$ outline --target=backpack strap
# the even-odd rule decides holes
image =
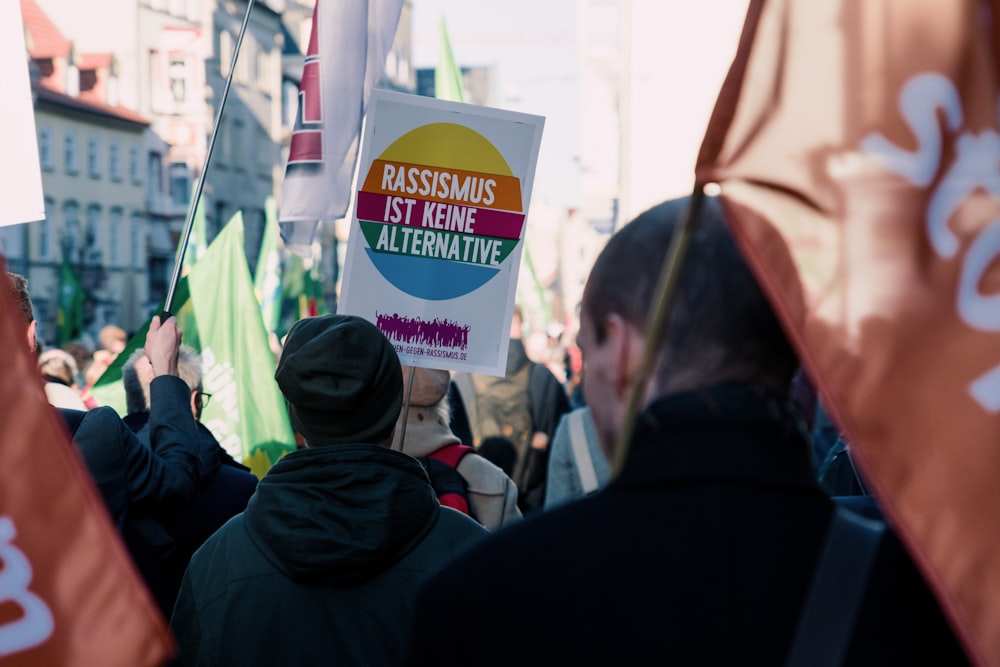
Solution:
[[[866,591],[869,577],[885,531],[885,523],[865,518],[839,506],[835,506],[835,511],[828,529],[825,543],[817,561],[810,590],[800,613],[798,626],[786,662],[789,667],[837,667],[843,664]]]
[[[583,409],[570,412],[567,417],[570,440],[580,479],[583,493],[588,494],[598,488],[598,483],[596,473],[584,430]]]
[[[461,482],[461,490],[455,485],[449,485],[448,489],[440,489],[438,495],[439,504],[454,509],[471,516],[472,515],[467,496],[462,494],[466,488],[466,483],[457,470],[457,466],[463,457],[467,454],[475,452],[473,447],[455,443],[440,448],[426,457],[432,459],[451,468],[457,482]],[[455,486],[454,491],[450,488]]]
[[[474,448],[466,445],[455,443],[440,448],[428,456],[444,463],[453,468],[457,468],[457,466],[463,457],[467,454],[475,452]]]

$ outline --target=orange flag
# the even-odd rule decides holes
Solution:
[[[126,552],[85,467],[56,412],[48,405],[39,374],[27,349],[24,329],[4,278],[0,287],[0,448],[0,598],[0,660],[4,665],[101,666],[162,665],[174,650],[174,641]]]
[[[1000,665],[1000,320],[1000,134],[998,130],[998,3],[972,0],[768,0],[751,0],[738,52],[718,100],[698,159],[697,183],[718,182],[735,233],[836,420],[846,434],[864,477],[938,596],[972,659],[981,664]]]

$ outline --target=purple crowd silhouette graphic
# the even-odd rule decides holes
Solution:
[[[418,317],[399,316],[397,312],[389,315],[376,312],[377,326],[389,340],[411,344],[420,344],[439,347],[459,348],[465,350],[468,344],[469,325],[461,325],[454,321],[444,320],[436,318],[432,321],[425,321]]]

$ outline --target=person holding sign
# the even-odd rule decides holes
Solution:
[[[106,407],[83,411],[63,409],[59,411],[93,478],[112,518],[119,530],[123,528],[128,517],[193,499],[202,473],[197,444],[198,432],[189,405],[188,387],[178,376],[178,354],[182,332],[176,328],[176,318],[170,317],[163,323],[155,316],[146,338],[145,351],[151,363],[153,377],[150,384],[150,438],[154,449],[144,446],[112,408]],[[36,325],[26,279],[18,274],[8,273],[7,279],[20,309],[29,347],[34,350]]]

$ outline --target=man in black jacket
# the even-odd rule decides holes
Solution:
[[[188,403],[189,395],[186,385],[178,377],[177,356],[182,336],[173,316],[161,324],[159,317],[154,317],[146,338],[145,351],[152,364],[150,438],[157,445],[155,453],[141,443],[112,408],[102,407],[87,411],[59,410],[117,527],[121,530],[129,514],[187,502],[194,496],[198,483],[200,464],[196,443],[197,431]],[[25,327],[27,344],[33,351],[36,347],[36,325],[26,279],[22,276],[7,272],[7,280],[16,300]]]
[[[671,235],[689,202],[683,198],[650,209],[614,235],[596,261],[585,287],[579,341],[586,362],[585,391],[603,448],[612,460],[617,434],[623,426],[633,378],[649,344],[659,353],[621,474],[595,495],[532,517],[497,534],[453,562],[425,586],[418,600],[409,661],[412,665],[621,664],[784,665],[835,507],[816,483],[808,444],[787,396],[798,362],[763,294],[731,238],[716,200],[707,199],[683,265],[662,340],[646,341],[647,312]],[[823,618],[854,621],[843,665],[965,664],[965,658],[930,592],[892,533],[882,541],[858,615],[838,607]],[[533,613],[524,614],[524,600],[530,600]]]
[[[191,557],[207,538],[232,517],[244,510],[257,485],[257,479],[247,467],[237,462],[223,449],[214,436],[199,420],[208,395],[203,391],[201,358],[193,348],[182,345],[178,357],[178,373],[190,391],[190,408],[196,421],[202,470],[196,496],[191,502],[132,518],[126,525],[124,533],[127,545],[139,569],[164,615],[169,618],[173,608],[183,573]],[[150,385],[153,378],[152,366],[144,350],[136,350],[122,368],[122,380],[125,387],[127,414],[124,420],[146,446],[150,446]]]
[[[390,447],[402,403],[403,375],[395,348],[373,324],[355,316],[331,315],[300,320],[290,329],[274,376],[287,402],[291,423],[306,445],[280,459],[261,480],[245,511],[225,524],[194,555],[185,573],[171,621],[180,649],[180,665],[392,665],[401,663],[418,585],[460,551],[489,533],[469,516],[441,506],[419,461]]]

